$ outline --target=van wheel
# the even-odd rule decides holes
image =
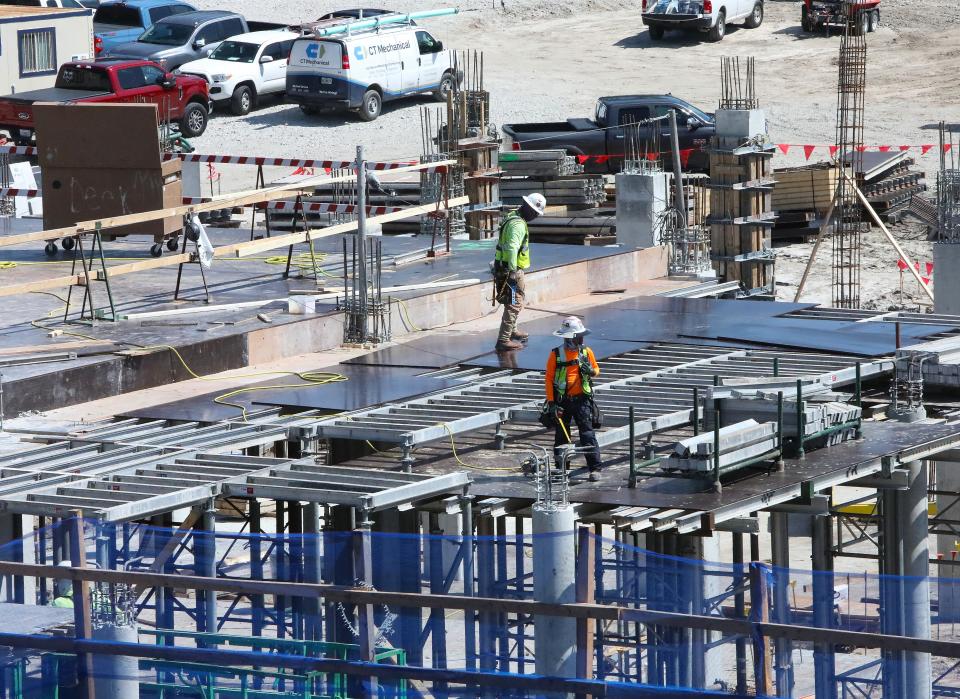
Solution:
[[[236,88],[231,99],[231,111],[234,115],[243,116],[249,113],[254,105],[254,99],[252,91],[249,87],[244,85]]]
[[[185,137],[190,138],[197,137],[203,134],[206,128],[208,119],[208,113],[206,108],[199,103],[193,102],[188,105],[182,118],[179,123],[181,134]]]
[[[447,95],[453,91],[455,87],[453,75],[449,73],[445,73],[442,78],[437,89],[433,93],[434,100],[438,102],[447,102]]]
[[[880,20],[879,15],[879,11],[874,11],[869,13],[869,24],[868,31],[872,33],[876,31],[879,27]]]
[[[374,121],[380,115],[382,107],[382,97],[378,91],[370,89],[364,95],[359,112],[359,116],[361,120],[369,122]]]
[[[747,18],[745,24],[746,28],[758,28],[762,23],[764,15],[763,1],[758,1],[755,5],[751,13]]]
[[[709,41],[714,42],[718,42],[724,39],[726,19],[724,10],[720,10],[718,13],[715,25],[710,30],[708,36]]]
[[[299,107],[302,113],[309,116],[314,116],[319,115],[320,111],[317,107],[310,105],[300,104]]]
[[[648,32],[651,40],[660,40],[664,38],[665,32],[664,27],[656,25],[652,25],[648,27]]]

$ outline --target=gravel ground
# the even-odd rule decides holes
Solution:
[[[826,144],[834,142],[838,36],[805,35],[799,27],[800,2],[767,0],[765,22],[756,30],[730,26],[723,42],[712,45],[695,36],[668,34],[666,40],[652,44],[635,7],[607,0],[463,0],[459,16],[425,23],[450,47],[484,51],[486,87],[492,92],[492,120],[499,124],[517,121],[562,119],[590,115],[598,95],[672,92],[706,109],[714,108],[719,97],[720,56],[756,56],[760,103],[767,112],[770,138],[777,143]],[[936,142],[936,132],[923,128],[943,119],[960,123],[958,28],[960,5],[953,0],[883,0],[882,27],[869,37],[865,139],[866,144],[915,144]],[[351,115],[305,117],[296,106],[272,101],[243,118],[220,113],[213,118],[206,134],[194,142],[200,152],[347,159],[362,142],[370,159],[412,158],[420,154],[420,109],[436,104],[425,96],[389,104],[378,121],[364,124]],[[270,3],[252,0],[199,0],[200,7],[236,10],[254,19],[297,22],[310,20],[345,3],[298,0]],[[898,282],[894,255],[877,230],[864,238],[863,298],[885,302],[889,293],[888,270]],[[826,246],[805,299],[829,302],[829,250]],[[237,165],[220,167],[222,192],[253,186],[253,172]],[[777,268],[782,283],[799,278],[803,246],[790,246]],[[442,2],[390,0],[379,5],[404,11],[444,6]],[[933,153],[916,158],[932,184],[938,161]],[[778,153],[774,166],[803,163],[802,149],[795,148],[786,156]],[[921,260],[932,259],[928,243],[910,243]],[[896,227],[895,236],[917,237],[913,227]],[[267,177],[287,174],[290,170],[274,170]],[[784,298],[793,296],[789,287],[783,287]],[[822,149],[813,159],[827,157]]]

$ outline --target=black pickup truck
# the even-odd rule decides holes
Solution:
[[[709,171],[709,160],[705,148],[715,134],[714,117],[683,100],[669,95],[638,95],[602,97],[598,99],[594,119],[578,118],[560,122],[513,124],[504,125],[505,147],[520,150],[561,149],[572,155],[591,156],[583,159],[586,172],[599,174],[620,172],[622,164],[626,139],[624,126],[668,114],[670,109],[676,111],[681,151],[692,149],[687,166],[689,170],[705,172]],[[670,132],[669,119],[630,128],[638,129],[637,137],[640,143],[658,144],[662,157],[669,170]]]

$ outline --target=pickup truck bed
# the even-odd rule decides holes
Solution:
[[[100,91],[91,91],[57,88],[53,87],[35,90],[15,94],[3,97],[5,101],[22,104],[32,104],[36,102],[57,102],[62,103],[80,101],[84,101],[106,96],[112,93]]]

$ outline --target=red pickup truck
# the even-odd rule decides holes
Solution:
[[[6,130],[18,144],[29,145],[34,138],[33,104],[40,102],[77,103],[134,103],[151,102],[157,104],[162,119],[177,123],[184,137],[195,137],[201,135],[207,126],[209,107],[208,85],[204,79],[192,76],[170,74],[153,62],[141,60],[110,60],[94,62],[72,62],[63,64],[59,70],[54,87],[0,97],[0,129]]]

